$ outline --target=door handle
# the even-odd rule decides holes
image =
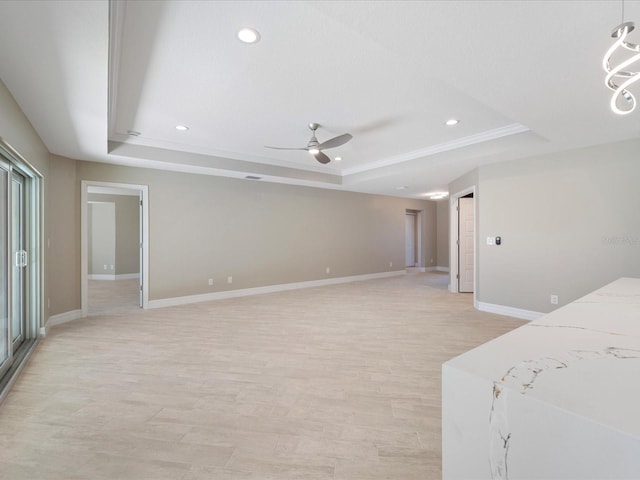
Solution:
[[[25,250],[21,250],[16,252],[15,253],[15,266],[18,267],[26,267],[28,263],[28,255],[26,251]]]

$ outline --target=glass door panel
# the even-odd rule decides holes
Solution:
[[[8,171],[0,166],[0,374],[7,370],[9,366],[10,355],[9,308],[8,256],[9,258],[8,230],[7,214],[8,194]]]
[[[24,180],[22,176],[14,172],[12,175],[11,202],[12,271],[11,294],[12,300],[11,307],[11,338],[14,352],[24,338],[25,322],[24,294],[25,274],[26,267],[28,262],[24,239],[24,197],[23,193],[24,185]]]

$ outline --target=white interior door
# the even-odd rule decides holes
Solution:
[[[474,226],[475,222],[474,215],[474,198],[463,197],[459,199],[458,208],[458,225],[459,229],[458,256],[458,268],[459,292],[474,292]]]
[[[405,237],[405,241],[406,259],[405,263],[407,267],[414,267],[416,264],[416,214],[412,213],[407,213],[405,216],[406,220]]]

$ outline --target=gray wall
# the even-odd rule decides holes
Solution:
[[[99,261],[94,265],[92,259],[92,245],[91,228],[88,229],[89,237],[89,274],[113,274],[118,275],[139,273],[140,261],[139,249],[140,235],[139,208],[139,197],[130,195],[118,195],[89,193],[87,198],[91,202],[108,202],[114,204],[113,233],[113,249],[111,261]],[[88,221],[90,228],[94,221],[91,214],[91,209],[88,209]],[[115,265],[113,270],[104,271],[104,263]]]
[[[479,267],[477,297],[478,301],[547,313],[556,307],[550,304],[550,294],[558,294],[561,305],[572,301],[593,290],[622,276],[640,277],[640,191],[637,186],[640,175],[640,140],[634,140],[479,167],[478,173],[477,207],[479,229],[477,250]],[[502,246],[486,246],[486,236],[502,236]]]
[[[81,180],[149,185],[150,267],[149,296],[151,300],[206,293],[210,292],[399,270],[404,268],[405,208],[423,211],[423,243],[421,263],[436,257],[436,206],[433,202],[217,177],[175,173],[77,161],[77,189]],[[233,284],[227,284],[227,276],[233,276]],[[214,278],[214,287],[208,285],[208,278]],[[325,268],[330,267],[331,273],[326,275]]]
[[[139,245],[140,241],[139,202],[139,197],[119,195],[116,199],[116,262],[115,269],[117,275],[140,273],[140,250]]]
[[[437,220],[436,224],[437,238],[437,266],[443,268],[449,268],[449,251],[450,247],[449,243],[450,233],[450,217],[449,200],[443,200],[438,202],[437,203]]]
[[[106,274],[115,275],[116,251],[116,212],[115,203],[107,202],[89,202],[87,210],[88,258],[88,273],[92,275],[99,274],[104,275]]]
[[[48,285],[49,295],[51,306],[49,316],[79,309],[81,296],[80,287],[80,230],[79,226],[80,210],[80,193],[76,185],[76,162],[62,157],[51,155],[50,160],[50,172],[46,183],[48,200],[44,207],[46,216],[48,217],[50,246],[46,253],[48,258],[45,267],[47,273],[45,277]]]

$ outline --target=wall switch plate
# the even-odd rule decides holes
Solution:
[[[493,245],[495,244],[495,240],[494,237],[487,237],[487,245]]]
[[[230,284],[234,281],[233,280],[232,276],[228,276],[227,279],[227,283]]]
[[[330,272],[330,267],[326,267],[326,273],[329,274]]]
[[[555,305],[558,304],[558,296],[556,295],[550,295],[550,303]]]
[[[389,263],[389,267],[393,267],[393,263],[391,260]]]
[[[209,278],[208,281],[208,285],[212,286],[214,283],[212,278]]]

